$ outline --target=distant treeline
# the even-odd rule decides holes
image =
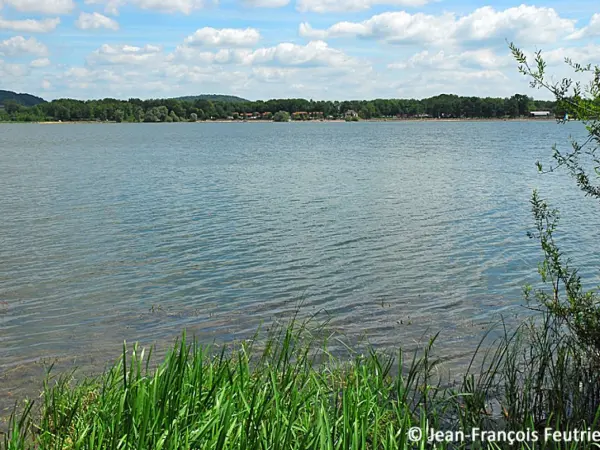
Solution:
[[[199,99],[191,101],[176,99],[141,100],[137,99],[122,100],[110,99],[82,101],[69,99],[61,99],[28,107],[13,101],[5,101],[4,110],[0,109],[0,120],[9,121],[72,121],[167,122],[198,120],[257,119],[270,119],[277,113],[282,111],[290,114],[292,120],[335,119],[347,117],[368,119],[375,118],[416,118],[421,117],[444,118],[512,118],[530,115],[530,111],[548,111],[552,114],[561,115],[560,111],[555,111],[556,102],[535,100],[525,95],[517,94],[509,98],[493,98],[463,97],[445,94],[425,99],[383,99],[356,101],[317,101],[301,99],[276,99],[265,101],[244,101],[234,102]]]

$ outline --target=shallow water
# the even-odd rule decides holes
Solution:
[[[563,211],[561,242],[587,279],[597,283],[600,254],[597,215],[565,174],[537,175],[535,160],[549,161],[553,142],[568,145],[568,135],[584,136],[581,123],[561,125],[545,122],[217,124],[0,125],[0,381],[0,396],[24,390],[32,378],[16,373],[39,374],[42,363],[66,357],[93,370],[118,354],[122,341],[167,342],[186,328],[206,340],[227,340],[250,335],[260,323],[287,317],[299,308],[301,317],[314,314],[350,337],[365,336],[378,347],[410,346],[441,329],[440,347],[450,362],[470,352],[485,330],[502,315],[512,324],[524,313],[521,290],[525,283],[537,281],[536,266],[541,256],[536,243],[525,236],[531,222],[529,199],[534,186]]]

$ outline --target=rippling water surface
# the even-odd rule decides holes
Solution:
[[[250,334],[258,324],[291,314],[301,303],[300,314],[328,317],[332,326],[351,336],[366,335],[372,343],[386,347],[415,344],[424,334],[442,330],[441,346],[450,360],[471,349],[486,327],[502,314],[510,319],[523,312],[521,287],[536,279],[536,265],[541,257],[536,244],[525,236],[531,222],[529,199],[534,186],[563,211],[564,246],[576,263],[598,268],[598,223],[594,211],[565,174],[537,175],[534,162],[549,159],[553,142],[567,144],[568,135],[583,136],[584,128],[575,122],[560,126],[550,122],[424,123],[366,123],[107,125],[0,125],[0,373],[66,356],[100,367],[107,360],[93,355],[116,356],[123,339],[157,342],[173,339],[184,327],[207,339],[230,339]],[[28,379],[20,376],[0,384],[0,395],[15,391]],[[581,273],[598,281],[598,272]]]

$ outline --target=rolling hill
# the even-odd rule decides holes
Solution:
[[[178,97],[174,100],[188,101],[205,100],[225,102],[236,103],[243,102],[247,102],[248,100],[240,97],[228,95],[210,94],[203,94],[205,95],[189,96]]]
[[[13,91],[0,90],[0,105],[3,105],[7,100],[11,100],[15,101],[20,104],[26,106],[34,106],[38,104],[47,102],[43,99],[29,94],[11,92]]]

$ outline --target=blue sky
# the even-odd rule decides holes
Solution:
[[[541,48],[547,56],[550,70],[557,78],[571,74],[563,62],[566,55],[581,63],[600,63],[600,3],[588,0],[546,0],[526,3],[502,0],[487,3],[463,0],[0,0],[0,89],[32,93],[47,98],[150,98],[213,93],[238,95],[251,99],[298,97],[318,99],[420,98],[443,93],[484,96],[508,96],[519,92],[547,99],[547,93],[532,91],[509,55],[506,41],[513,41],[529,53]]]

